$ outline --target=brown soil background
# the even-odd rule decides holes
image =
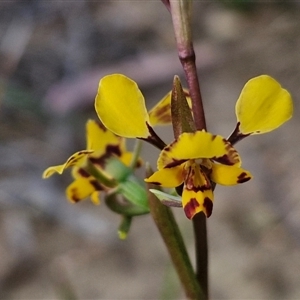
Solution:
[[[177,73],[183,78],[176,52],[170,16],[160,1],[104,1],[90,2],[10,1],[0,3],[0,95],[1,99],[0,118],[0,171],[0,299],[180,299],[184,298],[163,244],[150,216],[135,218],[128,240],[120,241],[117,236],[119,217],[110,212],[105,206],[95,207],[88,201],[73,206],[65,200],[64,189],[70,181],[69,173],[43,181],[40,176],[47,166],[61,163],[72,153],[84,147],[84,126],[87,118],[95,118],[93,103],[99,77],[112,72],[122,72],[138,81],[150,107],[170,89],[173,76]],[[251,182],[235,187],[216,187],[214,212],[208,222],[210,257],[210,286],[212,299],[300,299],[300,179],[299,156],[300,136],[299,132],[300,52],[300,6],[296,1],[259,4],[250,2],[248,9],[240,11],[216,2],[194,1],[193,21],[196,53],[209,131],[228,136],[235,125],[234,104],[245,82],[252,77],[262,74],[270,74],[293,94],[295,110],[293,119],[279,129],[267,135],[251,137],[237,145],[245,166],[255,177]],[[191,224],[184,216],[182,211],[177,209],[175,213],[193,258],[193,237]],[[154,164],[158,151],[145,147],[145,156]],[[166,141],[173,140],[169,130],[162,129],[161,133]]]

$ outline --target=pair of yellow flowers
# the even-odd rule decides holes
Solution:
[[[194,215],[202,211],[207,217],[211,216],[213,205],[213,193],[212,182],[223,185],[233,185],[245,182],[252,178],[251,173],[241,168],[241,160],[239,155],[232,144],[238,140],[248,135],[265,133],[275,129],[291,118],[293,111],[293,106],[290,94],[274,79],[266,75],[261,75],[248,81],[244,87],[236,104],[237,125],[235,131],[235,137],[228,140],[219,135],[214,135],[206,131],[184,132],[170,144],[166,145],[161,141],[162,149],[157,162],[157,171],[144,181],[169,188],[177,187],[183,184],[182,197],[182,203],[186,216],[191,219]],[[103,125],[90,119],[87,123],[87,149],[75,153],[62,165],[50,167],[44,172],[43,177],[47,178],[56,172],[60,174],[68,167],[73,167],[72,172],[74,180],[66,189],[67,196],[71,201],[76,202],[91,195],[93,202],[98,203],[100,191],[110,188],[103,184],[87,171],[87,165],[92,164],[105,172],[105,159],[110,156],[118,157],[124,165],[131,165],[134,155],[126,150],[124,138],[137,138],[149,141],[157,139],[153,126],[158,125],[170,124],[172,120],[171,115],[171,93],[168,93],[148,114],[143,95],[135,82],[124,75],[118,74],[113,74],[101,78],[95,102],[95,109]],[[111,174],[105,175],[113,180]]]

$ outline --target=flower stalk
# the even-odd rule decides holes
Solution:
[[[152,184],[148,184],[148,197],[149,201],[150,212],[157,227],[163,239],[184,289],[186,295],[188,299],[197,299],[202,300],[207,299],[199,284],[196,277],[185,246],[183,239],[173,214],[170,208],[164,205],[158,200],[154,194],[149,191],[149,190],[155,186]],[[150,176],[152,173],[149,166],[147,169],[147,176]]]

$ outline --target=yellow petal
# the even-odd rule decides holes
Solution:
[[[90,197],[93,204],[95,205],[99,205],[100,203],[100,193],[102,192],[98,191],[96,191],[92,193]]]
[[[240,131],[244,134],[259,134],[271,131],[275,129],[291,118],[293,113],[293,105],[291,96],[287,90],[283,89],[277,81],[268,75],[261,75],[250,80],[246,83],[236,104],[236,114],[238,122],[240,122]]]
[[[120,160],[124,165],[129,166],[133,157],[133,154],[130,152],[125,152],[124,154],[123,152],[120,158]]]
[[[74,203],[76,203],[92,195],[94,192],[102,190],[101,186],[96,180],[91,177],[87,178],[81,177],[82,178],[78,178],[71,183],[67,188],[66,191],[66,195],[69,200]],[[97,195],[94,195],[92,200],[96,202],[95,196]]]
[[[202,131],[197,131],[194,133],[184,133],[180,135],[178,139],[171,144],[165,147],[161,153],[158,159],[157,165],[158,169],[167,168],[180,164],[185,161],[190,159],[207,158],[212,158],[222,163],[230,165],[236,164],[240,164],[240,158],[237,152],[229,142],[224,138],[218,135],[214,135],[208,132]]]
[[[149,178],[145,179],[145,182],[151,183],[165,187],[170,187],[168,188],[176,187],[182,184],[184,179],[183,176],[183,167],[184,166],[180,165],[175,167],[166,169],[162,169],[152,174]]]
[[[60,165],[52,166],[50,167],[45,170],[42,176],[43,178],[47,178],[51,176],[55,173],[62,174],[65,169],[72,166],[78,166],[82,165],[85,161],[86,157],[92,153],[94,152],[91,150],[83,150],[78,152],[77,152],[68,158],[68,159],[64,164]]]
[[[114,74],[103,77],[100,81],[97,95],[95,101],[95,108],[99,118],[106,127],[117,135],[130,138],[146,138],[150,135],[148,130],[147,123],[149,124],[149,117],[145,105],[145,101],[143,96],[137,85],[134,81],[123,75],[119,74]]]
[[[203,211],[208,218],[211,215],[213,206],[213,194],[211,184],[209,180],[198,164],[194,162],[188,162],[185,166],[185,174],[184,187],[182,197],[182,201],[184,209],[186,215],[190,220],[196,214]]]
[[[102,155],[107,152],[106,151],[108,146],[117,146],[121,143],[121,139],[98,122],[97,122],[93,120],[88,120],[86,124],[87,147],[88,150],[93,150],[97,151],[97,155],[101,156]]]
[[[131,152],[125,152],[119,157],[121,158],[119,158],[122,163],[127,166],[130,166],[131,163],[133,158],[133,153]],[[138,158],[136,162],[136,166],[135,164],[134,168],[139,168],[143,163],[142,159],[140,158]]]
[[[171,97],[172,91],[171,91],[163,97],[149,112],[149,114],[150,122],[152,126],[163,125],[168,125],[172,123],[171,110]],[[191,107],[191,99],[187,90],[183,89],[186,95],[187,100],[190,107]]]
[[[198,190],[198,191],[183,189],[182,199],[184,211],[187,217],[187,218],[191,219],[198,213],[202,211],[208,218],[211,215],[213,207],[213,194],[212,190],[208,190],[204,191]]]
[[[150,121],[153,126],[158,125],[167,125],[172,123],[171,112],[171,92],[170,92],[161,100],[149,111],[149,115]]]
[[[250,172],[236,166],[228,166],[220,164],[214,164],[213,162],[212,167],[212,172],[210,176],[210,179],[217,184],[226,185],[228,186],[246,182],[252,178],[252,176]]]

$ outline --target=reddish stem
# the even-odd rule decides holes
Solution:
[[[181,49],[178,46],[178,54],[185,73],[187,82],[189,89],[190,95],[192,102],[192,107],[196,129],[199,130],[206,129],[205,115],[203,105],[197,71],[196,66],[196,62],[195,64],[196,59],[193,47],[193,45],[191,45],[187,52],[186,49]]]
[[[192,102],[192,108],[196,129],[199,130],[206,129],[205,117],[197,72],[196,65],[196,59],[194,50],[190,23],[191,1],[187,0],[169,0],[174,30],[177,46],[179,58],[184,70]],[[196,269],[196,275],[199,283],[205,295],[205,299],[208,299],[208,255],[207,236],[206,219],[203,213],[196,215],[193,219],[193,223],[195,239]]]

